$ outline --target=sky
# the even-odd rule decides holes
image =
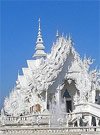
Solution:
[[[81,55],[79,56],[83,57],[85,53],[87,56],[92,58],[95,59],[94,64],[91,68],[96,68],[94,67],[100,68],[100,1],[94,0],[69,0],[63,1],[46,1],[18,0],[1,0],[0,8],[1,12],[0,27],[1,25],[0,36],[1,41],[0,44],[0,108],[2,107],[4,99],[4,97],[9,95],[10,92],[15,85],[15,82],[17,78],[18,72],[22,75],[22,68],[27,66],[26,60],[31,59],[35,51],[35,49],[38,27],[38,19],[40,16],[41,20],[41,26],[44,43],[46,49],[44,50],[48,53],[49,53],[53,42],[55,42],[56,38],[56,31],[58,30],[61,36],[63,32],[64,36],[70,33],[72,38],[74,42],[74,46],[76,50]]]

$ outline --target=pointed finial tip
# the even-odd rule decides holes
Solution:
[[[20,74],[18,69],[18,71],[18,77]]]
[[[57,29],[56,36],[57,37],[59,37],[59,33]]]
[[[70,41],[71,39],[71,34],[69,32],[69,36],[68,37]]]
[[[62,38],[64,35],[64,31],[62,34]]]
[[[40,30],[40,17],[38,21],[39,23],[39,32]]]
[[[40,16],[38,20],[40,23]]]

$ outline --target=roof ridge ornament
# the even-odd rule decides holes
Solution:
[[[72,45],[74,45],[74,43],[72,39],[71,34],[69,32],[68,39],[69,43]]]

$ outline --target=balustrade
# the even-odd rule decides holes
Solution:
[[[33,115],[21,116],[17,117],[9,116],[5,116],[5,118],[3,120],[5,125],[21,125],[19,124],[24,125],[35,125],[42,126],[46,127],[44,126],[53,127],[70,127],[72,128],[76,126],[77,127],[81,127],[85,125],[80,125],[80,119],[81,119],[83,114],[79,113],[78,114],[76,113],[65,113],[67,114],[63,114],[59,115],[59,118],[56,117],[58,116],[52,115]],[[84,116],[86,116],[86,117],[88,121],[86,121],[86,119],[83,119],[83,123],[87,123],[86,127],[87,126],[95,126],[100,127],[100,118],[96,117],[94,117],[95,119],[96,125],[93,125],[92,122],[92,115],[90,114],[86,114],[85,112]]]

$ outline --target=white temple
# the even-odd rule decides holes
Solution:
[[[42,125],[49,125],[49,127],[56,127],[60,126],[65,127],[70,127],[95,126],[100,127],[100,73],[97,69],[90,70],[90,65],[94,62],[90,58],[86,58],[86,56],[82,59],[73,46],[73,42],[70,36],[67,37],[61,36],[60,37],[57,31],[56,40],[52,47],[50,54],[45,53],[44,49],[45,49],[42,37],[40,23],[40,18],[39,20],[39,26],[37,39],[36,43],[35,52],[32,60],[27,60],[28,68],[22,68],[23,76],[18,74],[18,78],[16,82],[16,85],[11,92],[8,97],[6,97],[4,102],[4,106],[1,111],[1,125],[19,124],[37,125],[35,124]]]

